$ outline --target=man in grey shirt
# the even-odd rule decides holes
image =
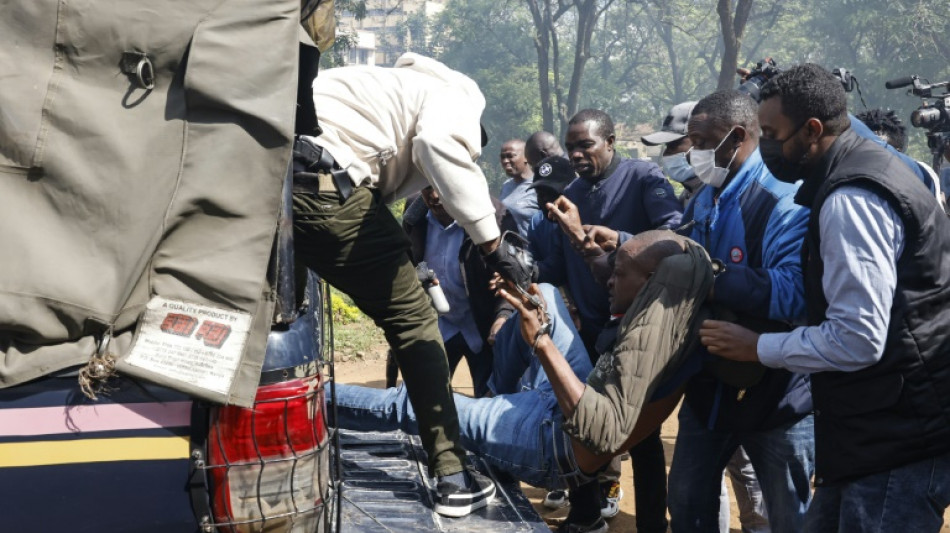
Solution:
[[[526,237],[529,224],[534,214],[540,211],[535,190],[531,186],[534,175],[532,168],[528,164],[525,157],[525,142],[519,139],[510,139],[502,145],[500,153],[500,162],[508,178],[503,184],[499,198],[505,207],[505,214],[502,220],[501,229],[515,231],[522,237]]]

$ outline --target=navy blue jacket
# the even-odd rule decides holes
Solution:
[[[722,260],[726,269],[715,281],[713,301],[736,314],[739,323],[760,332],[790,329],[791,323],[801,323],[806,315],[800,255],[802,240],[806,231],[809,211],[793,202],[797,186],[780,182],[770,175],[757,149],[715,198],[717,190],[707,186],[694,196],[684,213],[684,223],[696,221],[688,236],[704,246],[712,258]],[[686,400],[691,408],[710,429],[741,430],[767,429],[802,417],[812,410],[807,376],[776,369],[767,369],[760,383],[741,391],[724,383],[705,369],[691,379],[686,389]],[[714,358],[702,348],[692,362]]]
[[[583,223],[605,226],[620,232],[622,241],[634,234],[664,226],[678,228],[682,215],[682,206],[675,196],[671,186],[657,165],[648,161],[624,159],[616,155],[604,174],[608,176],[596,183],[584,178],[577,178],[564,190],[563,195],[576,205]],[[539,266],[539,281],[566,287],[577,308],[581,323],[581,334],[588,346],[592,345],[609,318],[609,299],[607,290],[596,281],[582,257],[573,249],[567,236],[555,226],[553,230],[539,221],[536,225],[545,228],[529,235],[529,241],[535,241],[531,248]]]

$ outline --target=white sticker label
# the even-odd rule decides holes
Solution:
[[[237,369],[247,338],[251,322],[251,314],[238,311],[223,310],[201,305],[153,297],[149,302],[131,351],[125,363],[201,388],[227,395]]]

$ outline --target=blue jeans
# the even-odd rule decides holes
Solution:
[[[465,448],[482,457],[489,463],[532,485],[550,488],[564,488],[590,479],[577,468],[568,436],[561,429],[561,414],[550,383],[537,358],[521,337],[519,326],[520,318],[516,313],[506,323],[496,336],[494,348],[494,374],[490,384],[497,396],[476,399],[457,394],[454,397],[459,418],[462,443]],[[387,431],[399,429],[413,433],[418,431],[414,413],[404,388],[377,389],[336,384],[337,423],[340,428],[367,431]],[[585,380],[592,368],[589,358],[558,292],[549,285],[540,285],[552,320],[551,338],[580,380]]]
[[[813,419],[810,415],[796,422],[768,430],[749,432],[737,432],[710,430],[704,426],[684,402],[680,409],[679,427],[669,479],[669,504],[672,531],[676,533],[689,532],[719,532],[718,512],[723,470],[739,446],[744,448],[752,464],[761,486],[772,531],[776,533],[798,533],[802,530],[811,495],[810,483],[814,468]]]
[[[762,491],[750,460],[742,447],[739,447],[727,465],[726,472],[731,481],[737,505],[742,533],[771,533]],[[729,531],[729,524],[730,506],[728,493],[725,485],[726,481],[724,476],[722,492],[720,499],[720,531]]]
[[[944,511],[950,504],[950,454],[944,454],[932,458],[882,472],[865,476],[846,483],[816,489],[812,505],[808,512],[804,530],[808,532],[875,533],[897,532],[936,533],[942,528]]]

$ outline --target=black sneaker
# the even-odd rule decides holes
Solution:
[[[588,524],[582,524],[577,522],[571,521],[570,517],[557,529],[557,533],[607,533],[609,528],[607,523],[603,517],[598,516],[594,521]]]
[[[496,491],[493,481],[471,469],[467,469],[470,477],[469,487],[461,487],[452,482],[442,481],[437,484],[436,495],[435,512],[443,516],[452,517],[461,517],[488,505],[494,498]]]

